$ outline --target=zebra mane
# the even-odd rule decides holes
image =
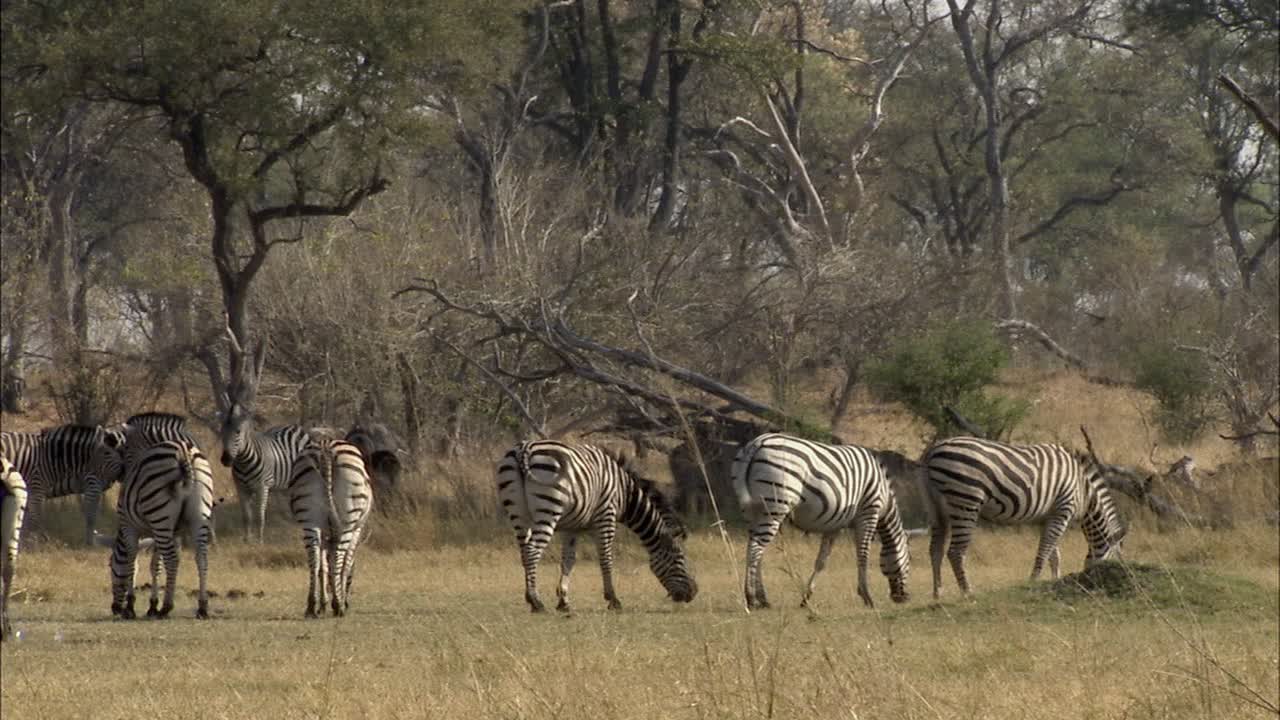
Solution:
[[[672,503],[653,481],[642,476],[630,467],[625,457],[614,456],[610,454],[621,470],[626,474],[641,497],[647,499],[662,518],[667,534],[673,539],[680,539],[687,536],[687,529],[679,517]]]
[[[133,415],[126,420],[124,424],[131,426],[153,424],[174,424],[180,427],[185,427],[186,419],[184,416],[172,413],[162,412],[147,412]]]

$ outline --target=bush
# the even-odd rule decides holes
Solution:
[[[940,436],[965,431],[955,424],[943,408],[949,406],[986,432],[989,437],[1006,437],[1026,415],[1029,407],[1025,401],[986,395],[985,388],[996,381],[999,372],[1009,361],[1009,351],[996,336],[989,323],[973,320],[953,322],[927,331],[924,335],[900,341],[887,356],[873,361],[868,368],[867,377],[871,388],[881,400],[902,402],[914,415],[930,424]]]
[[[1155,396],[1158,404],[1156,420],[1167,439],[1176,442],[1192,441],[1214,417],[1211,408],[1213,393],[1211,370],[1204,357],[1198,354],[1178,351],[1168,344],[1158,345],[1142,345],[1130,356],[1130,364],[1135,376],[1135,386]]]

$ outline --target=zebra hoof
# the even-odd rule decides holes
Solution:
[[[121,610],[119,615],[120,619],[125,620],[132,620],[136,618],[136,614],[133,608],[126,607]]]
[[[620,601],[616,599],[611,599],[608,604],[608,609],[614,611],[618,611],[622,609],[622,605]]]
[[[535,596],[527,596],[526,600],[530,607],[532,613],[540,613],[545,611],[545,606],[539,598]]]
[[[565,598],[561,598],[556,606],[556,610],[563,613],[567,613],[571,612],[571,608],[569,603]]]
[[[209,619],[210,617],[207,607],[201,607],[197,609],[195,616],[196,619],[205,620]]]

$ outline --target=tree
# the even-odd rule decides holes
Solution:
[[[505,30],[500,2],[436,4],[428,7],[392,3],[354,4],[339,1],[302,5],[260,0],[246,3],[211,3],[188,7],[159,2],[123,7],[104,2],[15,3],[4,15],[6,75],[30,78],[21,88],[33,98],[73,97],[82,102],[132,108],[157,118],[155,128],[180,148],[186,170],[206,194],[209,216],[209,249],[221,290],[226,323],[237,341],[230,344],[229,369],[240,367],[250,340],[248,313],[251,284],[274,247],[303,240],[309,220],[348,215],[391,183],[391,144],[431,118],[420,106],[422,96],[442,86],[466,84],[466,69],[458,50]],[[223,322],[211,321],[201,353],[217,398],[228,385],[212,348]]]

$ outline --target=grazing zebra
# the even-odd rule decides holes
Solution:
[[[1054,444],[1014,445],[969,437],[957,437],[937,443],[927,451],[924,462],[927,470],[925,486],[932,523],[930,548],[935,599],[940,595],[942,557],[945,549],[961,592],[971,592],[964,568],[965,555],[978,519],[1011,524],[1045,521],[1030,579],[1037,579],[1047,559],[1054,579],[1059,578],[1059,542],[1072,518],[1079,518],[1090,548],[1086,560],[1086,567],[1116,554],[1127,530],[1121,523],[1103,476],[1104,471],[1090,454],[1073,452]]]
[[[326,564],[333,615],[342,616],[347,611],[354,570],[356,549],[367,533],[367,522],[373,503],[372,485],[359,449],[350,442],[312,436],[312,443],[297,457],[285,488],[292,517],[303,530],[304,546],[307,552],[310,583],[305,617],[314,618],[324,614]]]
[[[570,532],[564,539],[557,610],[569,611],[568,582],[575,560],[575,546],[579,532],[594,530],[603,580],[604,596],[611,610],[621,607],[613,585],[613,542],[619,520],[637,534],[650,555],[650,567],[675,602],[690,602],[698,592],[681,542],[687,533],[670,504],[651,482],[637,475],[621,460],[592,445],[537,440],[520,444],[504,455],[497,469],[497,494],[519,544],[525,576],[525,598],[534,613],[545,609],[536,588],[537,565],[556,528]]]
[[[858,594],[868,608],[874,606],[868,587],[868,557],[873,536],[878,536],[881,544],[880,566],[889,583],[893,602],[904,602],[910,598],[906,585],[910,567],[909,549],[888,475],[900,472],[906,461],[899,454],[848,445],[828,445],[770,432],[753,439],[738,452],[733,465],[732,476],[739,503],[751,524],[747,552],[745,595],[748,608],[769,608],[761,571],[763,553],[787,518],[801,531],[822,533],[821,546],[801,602],[806,606],[813,592],[818,574],[823,570],[839,532],[849,527],[853,530],[858,566]]]
[[[7,458],[26,481],[28,496],[26,527],[31,528],[36,526],[45,499],[74,494],[81,494],[81,504],[86,530],[86,544],[92,545],[101,495],[122,476],[121,435],[96,426],[64,425],[37,432],[0,432],[0,454]]]
[[[251,412],[246,404],[236,400],[228,408],[220,432],[222,446],[221,463],[232,468],[232,473],[244,520],[244,529],[246,543],[253,537],[253,528],[256,522],[258,543],[263,541],[268,494],[271,490],[284,485],[291,477],[295,461],[310,443],[307,431],[298,425],[285,425],[262,432],[254,432]]]
[[[213,497],[211,467],[197,446],[183,441],[165,440],[141,449],[130,464],[120,491],[117,508],[119,525],[110,565],[112,580],[112,614],[125,619],[134,619],[136,559],[140,535],[153,535],[155,550],[162,556],[166,574],[164,606],[158,607],[157,565],[153,562],[151,599],[148,617],[166,617],[173,608],[178,566],[177,533],[186,528],[190,533],[198,574],[198,599],[197,618],[208,618],[207,558]]]
[[[27,486],[22,476],[7,458],[0,456],[0,542],[3,546],[3,556],[0,556],[0,582],[3,586],[0,590],[0,641],[10,635],[11,629],[8,613],[9,597],[11,593],[19,542],[28,498]]]

